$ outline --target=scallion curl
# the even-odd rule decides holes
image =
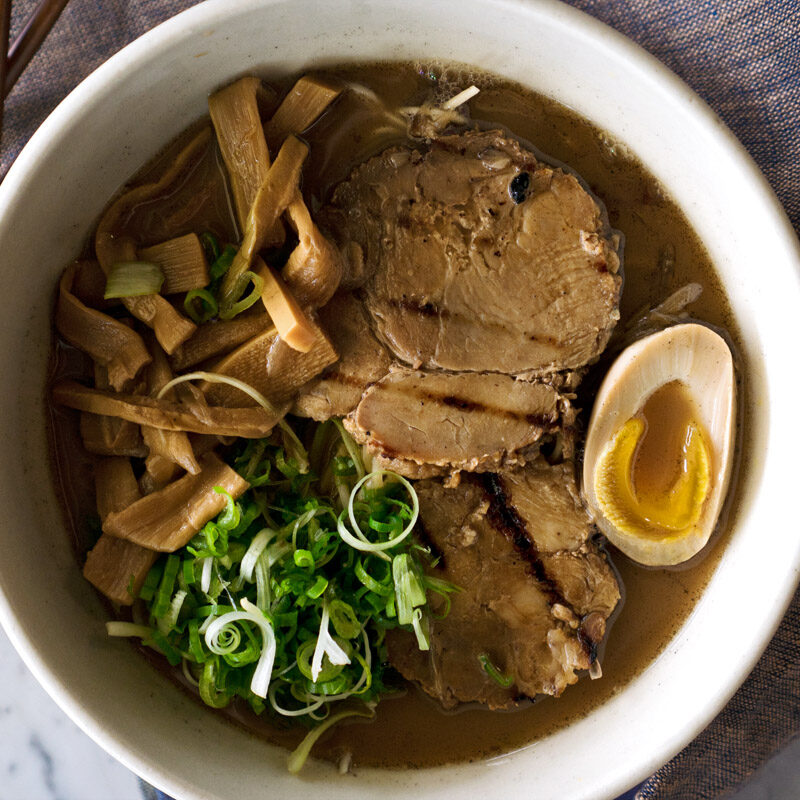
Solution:
[[[376,470],[365,475],[356,483],[352,490],[348,501],[347,512],[349,520],[355,535],[350,532],[344,524],[343,517],[344,512],[340,515],[337,525],[338,532],[343,540],[355,549],[376,554],[385,559],[390,559],[384,552],[397,546],[411,533],[419,515],[419,502],[417,494],[413,487],[407,479],[390,470]],[[355,515],[354,504],[361,488],[367,481],[384,476],[390,476],[397,479],[406,489],[411,497],[412,505],[411,518],[400,534],[384,542],[370,542],[360,527]]]

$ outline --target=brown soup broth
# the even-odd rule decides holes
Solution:
[[[709,257],[680,209],[634,156],[586,120],[564,106],[518,85],[471,68],[435,64],[379,63],[317,69],[315,75],[358,85],[373,91],[387,109],[416,105],[432,97],[444,99],[475,82],[482,92],[470,101],[472,121],[483,127],[503,128],[555,163],[567,164],[605,206],[611,227],[624,234],[624,279],[620,328],[640,309],[657,304],[683,284],[694,280],[703,286],[703,295],[690,309],[692,316],[721,328],[737,351],[738,334],[722,288]],[[677,570],[639,567],[609,545],[609,554],[624,588],[624,600],[615,615],[601,660],[603,675],[598,681],[584,677],[557,699],[545,697],[515,712],[492,712],[472,706],[447,715],[431,700],[413,687],[380,703],[375,722],[337,725],[315,748],[316,755],[334,760],[350,752],[355,766],[418,767],[476,760],[516,750],[582,717],[617,693],[658,656],[691,612],[720,558],[733,515],[730,502],[721,529],[701,555]],[[390,145],[407,143],[398,130],[386,126],[386,111],[353,92],[347,93],[303,136],[311,148],[303,176],[303,190],[310,208],[315,211],[353,167]],[[192,231],[210,230],[229,242],[237,237],[219,154],[214,144],[177,193],[137,208],[125,226],[143,246]],[[81,564],[92,542],[86,520],[94,514],[90,456],[82,453],[76,414],[53,408],[51,437],[55,478],[63,500],[66,518]],[[305,728],[281,729],[235,704],[227,712],[232,720],[283,746],[294,746],[304,734]],[[55,343],[51,378],[89,374],[89,361],[74,349]],[[171,144],[133,179],[134,183],[153,178],[186,141],[186,134]],[[585,422],[591,409],[591,393],[609,364],[606,357],[586,377],[579,400]],[[269,81],[282,97],[296,76]],[[169,671],[162,659],[148,651],[148,660]],[[179,670],[173,677],[185,686]],[[746,370],[738,359],[739,375]]]

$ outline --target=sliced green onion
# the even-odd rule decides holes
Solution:
[[[356,483],[350,494],[347,511],[355,536],[347,529],[343,522],[343,515],[338,519],[337,529],[342,539],[353,548],[367,552],[372,552],[387,560],[389,559],[383,552],[400,544],[410,533],[416,523],[419,513],[419,501],[415,490],[408,480],[394,472],[387,470],[377,470],[367,474]],[[355,500],[361,488],[368,480],[384,475],[396,478],[407,489],[412,501],[412,512],[410,520],[401,533],[385,542],[372,543],[367,538],[359,526],[355,516],[354,505]]]
[[[270,583],[270,566],[265,553],[257,559],[254,571],[257,590],[256,606],[262,611],[269,611],[271,594]]]
[[[232,636],[231,629],[236,630],[232,624],[239,621],[249,621],[257,625],[262,633],[262,646],[261,655],[251,681],[250,690],[259,697],[266,698],[276,653],[276,642],[273,627],[260,610],[245,598],[241,600],[242,611],[229,612],[214,620],[205,631],[205,643],[214,652],[223,631],[227,631],[227,636]]]
[[[159,293],[165,279],[164,274],[159,266],[151,262],[135,261],[125,261],[113,263],[107,275],[104,299],[122,298]]]
[[[228,463],[252,485],[237,500],[224,492],[225,506],[177,553],[161,556],[146,577],[141,594],[150,597],[134,608],[134,625],[117,633],[136,636],[180,667],[206,703],[221,708],[238,696],[258,714],[265,711],[326,726],[349,697],[371,704],[392,688],[385,660],[385,631],[400,625],[413,633],[421,650],[430,647],[428,591],[442,593],[446,604],[453,585],[425,574],[430,555],[408,536],[418,514],[418,502],[410,486],[386,470],[367,474],[364,455],[331,421],[313,431],[303,427],[303,441],[289,425],[263,439],[236,445]],[[209,378],[231,384],[229,377],[195,372],[179,379]],[[238,385],[251,397],[260,394],[246,384]],[[311,440],[311,458],[303,445]],[[293,764],[306,758],[298,753]],[[151,627],[136,624],[148,619]]]
[[[333,418],[333,422],[337,429],[356,470],[359,479],[363,478],[366,474],[366,470],[364,466],[358,446],[355,441],[349,433],[344,427],[340,419]]]
[[[197,619],[192,619],[188,621],[189,645],[189,651],[198,664],[204,663],[207,659],[206,653],[204,652],[199,632],[199,623]]]
[[[206,704],[214,708],[224,708],[230,703],[231,697],[228,693],[219,690],[217,686],[217,680],[218,664],[216,659],[207,661],[204,665],[203,670],[199,682],[199,690],[201,697]]]
[[[201,579],[200,583],[201,591],[207,594],[210,588],[214,558],[210,556],[202,559]]]
[[[478,659],[485,673],[496,683],[503,688],[508,688],[512,686],[514,682],[514,676],[506,675],[494,665],[487,654],[479,654]]]
[[[169,633],[176,625],[180,611],[187,596],[188,592],[180,588],[175,594],[170,604],[168,611],[162,616],[158,618],[158,628],[161,633],[165,635]]]
[[[451,603],[450,594],[464,591],[461,587],[457,586],[451,582],[425,575],[423,578],[423,584],[426,591],[431,591],[440,595],[444,601],[444,607],[440,614],[433,614],[436,619],[443,619],[450,613]]]
[[[149,602],[154,596],[161,579],[163,571],[163,562],[159,559],[149,571],[143,583],[139,593],[140,599]]]
[[[207,260],[211,265],[220,257],[220,248],[219,241],[215,235],[209,231],[201,233],[199,239]]]
[[[237,527],[241,519],[241,510],[228,491],[221,486],[213,486],[213,492],[224,495],[226,500],[226,505],[221,515],[217,518],[216,523],[219,527],[227,531],[231,531]]]
[[[313,571],[315,564],[313,556],[310,551],[303,549],[296,549],[293,554],[293,560],[296,566],[303,568],[309,568]]]
[[[252,288],[249,294],[227,308],[223,304],[223,308],[219,312],[219,318],[223,320],[230,320],[242,312],[248,309],[260,299],[263,292],[264,281],[262,277],[255,273],[249,270],[242,273],[240,277],[242,284],[246,286],[247,281],[252,282]]]
[[[180,567],[181,561],[180,557],[171,553],[167,558],[162,577],[151,611],[153,615],[158,618],[166,614],[171,602],[174,586]]]
[[[331,661],[329,657],[324,657],[321,663],[320,669],[315,678],[313,659],[316,647],[316,640],[312,638],[303,643],[298,649],[296,655],[297,667],[302,675],[316,684],[321,684],[331,681],[339,676],[343,671],[345,664],[336,664]]]
[[[362,631],[362,625],[359,621],[351,605],[337,598],[335,598],[328,603],[328,609],[331,623],[339,636],[345,639],[352,639],[359,635]]]
[[[232,245],[227,245],[211,265],[209,271],[209,275],[212,282],[217,280],[223,276],[229,269],[238,251],[236,247]]]
[[[387,596],[391,593],[393,589],[389,582],[388,575],[385,583],[381,583],[368,574],[364,567],[360,558],[357,558],[354,568],[354,572],[358,580],[368,589],[378,595]]]
[[[186,293],[184,300],[184,309],[187,315],[197,324],[203,324],[214,318],[218,312],[218,304],[212,293],[206,289],[192,289]]]
[[[257,562],[261,554],[264,550],[277,535],[277,531],[268,528],[264,528],[256,534],[241,561],[240,568],[240,574],[249,582],[253,582],[253,572]]]
[[[430,629],[428,616],[423,612],[422,608],[416,608],[413,613],[412,618],[412,624],[417,639],[418,647],[421,651],[428,651],[430,648]]]
[[[322,614],[320,626],[315,649],[311,665],[311,676],[313,681],[317,682],[321,673],[323,658],[326,654],[332,665],[342,665],[351,663],[347,654],[330,634],[328,629],[329,619],[329,609],[327,601],[323,601]]]
[[[183,656],[170,642],[167,637],[157,630],[153,632],[149,641],[144,641],[145,644],[151,645],[155,645],[158,650],[164,655],[172,666],[177,666],[181,663]]]
[[[309,457],[307,452],[301,441],[292,428],[283,417],[278,424],[279,426],[286,450],[290,456],[296,463],[299,474],[307,474],[309,467]]]
[[[306,596],[313,599],[316,599],[323,595],[329,584],[328,580],[323,575],[318,575],[314,583],[306,592]]]
[[[286,709],[279,705],[275,698],[278,687],[278,683],[274,683],[270,686],[269,693],[269,701],[272,708],[280,715],[288,717],[294,717],[309,714],[321,707],[325,701],[320,699],[301,708],[292,710]]]
[[[372,683],[372,656],[368,637],[365,631],[361,631],[364,644],[364,656],[362,657],[358,652],[354,652],[353,656],[362,667],[362,673],[357,683],[348,691],[333,695],[320,695],[312,693],[307,694],[307,699],[312,700],[322,700],[327,703],[331,703],[340,701],[369,689]]]
[[[187,558],[182,563],[182,574],[183,582],[187,588],[191,586],[196,582],[195,569],[195,558]]]
[[[193,662],[186,656],[182,661],[181,667],[182,669],[182,674],[189,684],[199,689],[199,681],[192,671],[191,667]]]
[[[314,745],[321,735],[331,727],[345,718],[357,716],[371,718],[375,715],[373,708],[365,707],[361,709],[351,709],[332,715],[308,733],[294,751],[290,754],[287,764],[290,773],[297,774],[305,763]]]
[[[398,622],[403,625],[412,624],[413,609],[426,603],[426,597],[418,578],[412,571],[410,557],[405,553],[394,556],[392,563],[392,569],[395,591],[397,615]]]
[[[207,617],[210,619],[233,610],[235,610],[232,606],[224,604],[215,604],[217,603],[199,607],[195,610],[195,614],[200,618]]]
[[[107,635],[114,637],[138,637],[143,639],[147,639],[151,637],[153,633],[153,629],[147,626],[123,621],[110,621],[106,623]]]

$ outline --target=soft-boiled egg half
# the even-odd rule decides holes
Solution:
[[[731,351],[723,337],[704,325],[687,322],[645,337],[625,349],[610,368],[597,394],[587,434],[583,471],[583,492],[598,526],[613,544],[636,562],[657,567],[685,562],[705,546],[715,528],[728,488],[732,468],[736,418],[735,376]]]

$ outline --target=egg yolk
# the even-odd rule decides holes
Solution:
[[[711,487],[711,458],[706,435],[694,418],[694,410],[682,384],[675,382],[658,390],[649,398],[640,415],[631,418],[618,430],[601,455],[595,477],[595,491],[601,509],[608,520],[622,533],[648,538],[674,537],[691,530],[701,516],[703,505]]]

